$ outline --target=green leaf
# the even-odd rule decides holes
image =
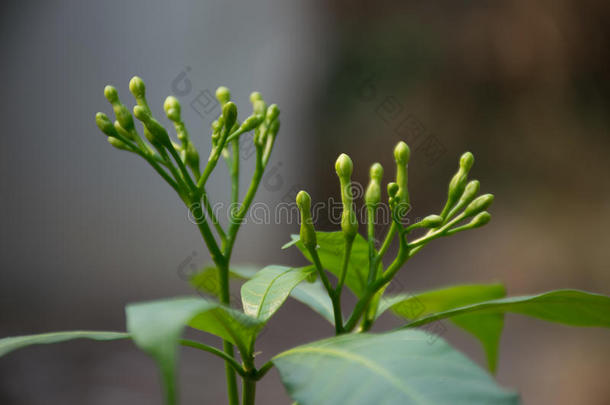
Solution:
[[[401,294],[391,297],[382,297],[379,313],[389,308],[397,315],[411,321],[436,313],[480,302],[504,297],[506,293],[503,284],[476,284],[454,286],[413,294]],[[488,314],[475,314],[452,317],[451,321],[476,337],[481,343],[485,352],[489,369],[494,373],[497,367],[499,344],[504,322],[504,315],[500,313],[492,313]]]
[[[216,335],[235,344],[244,355],[251,354],[255,338],[264,324],[255,319],[250,317],[243,313],[224,306],[216,302],[193,297],[182,297],[148,302],[131,304],[126,307],[127,329],[138,347],[153,357],[160,369],[165,389],[166,400],[168,404],[176,404],[176,387],[175,378],[178,356],[179,339],[187,325]]]
[[[291,295],[293,298],[308,306],[327,320],[334,326],[334,315],[332,302],[320,279],[312,283],[307,282],[299,284],[292,290]]]
[[[272,265],[264,268],[256,274],[253,278],[242,285],[241,292],[242,301],[244,312],[249,315],[262,321],[267,321],[281,306],[290,294],[293,288],[315,271],[313,266],[294,268]]]
[[[202,269],[200,272],[196,273],[190,277],[189,282],[193,287],[199,291],[205,292],[213,296],[218,297],[220,293],[220,282],[218,270],[215,266],[209,266]],[[233,267],[230,271],[230,277],[234,279],[245,280],[252,278],[258,270],[258,267],[244,265]]]
[[[420,405],[471,405],[475,404],[496,405],[510,405],[519,404],[518,396],[499,387],[491,376],[441,339],[431,344],[426,333],[416,330],[401,330],[382,334],[347,334],[297,347],[282,353],[272,359],[279,371],[281,379],[290,396],[301,405],[330,405],[341,404],[360,405],[383,404]]]
[[[487,301],[452,309],[438,313],[432,314],[410,323],[405,327],[415,327],[438,320],[466,314],[493,314],[509,312],[530,316],[548,321],[583,327],[603,327],[610,328],[610,297],[603,295],[577,290],[556,290],[536,295],[512,297]]]
[[[367,285],[367,281],[369,269],[368,242],[359,234],[357,234],[353,243],[346,277],[345,284],[356,296],[360,298],[364,296]],[[342,263],[345,246],[345,238],[343,232],[339,231],[337,232],[316,232],[318,246],[317,250],[323,267],[339,278],[341,271]],[[283,246],[284,248],[295,245],[309,261],[314,263],[307,249],[299,240],[299,235],[291,235],[292,241]]]
[[[57,343],[77,339],[90,339],[100,341],[106,341],[129,338],[128,333],[118,332],[90,331],[67,331],[63,332],[56,332],[5,338],[0,339],[0,357],[5,355],[15,350],[23,348],[32,345]]]

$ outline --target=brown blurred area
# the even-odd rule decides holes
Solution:
[[[397,288],[410,292],[457,283],[503,281],[512,296],[560,288],[579,288],[610,295],[610,51],[610,3],[602,1],[352,1],[152,2],[7,2],[3,5],[0,44],[5,62],[0,65],[5,95],[0,104],[5,130],[0,166],[0,336],[72,329],[124,330],[123,306],[129,302],[193,293],[176,268],[196,251],[195,266],[209,262],[201,241],[177,199],[142,161],[110,148],[98,134],[92,119],[96,111],[111,112],[100,93],[105,83],[116,83],[123,99],[130,101],[126,83],[134,73],[147,80],[151,108],[162,117],[161,103],[177,75],[187,70],[195,91],[229,85],[241,111],[249,111],[248,93],[256,89],[282,109],[282,128],[270,166],[277,167],[276,186],[260,188],[257,200],[275,205],[296,187],[307,189],[315,202],[340,197],[333,164],[340,153],[349,153],[355,164],[354,180],[366,184],[369,166],[378,160],[385,168],[384,183],[394,176],[392,149],[400,139],[412,146],[409,179],[413,219],[438,212],[444,203],[448,184],[463,151],[472,151],[476,160],[470,175],[496,197],[488,226],[429,244],[399,274]],[[151,360],[127,342],[104,343],[81,342],[23,350],[0,360],[0,403],[10,405],[71,404],[161,404],[157,373]],[[609,405],[610,330],[571,328],[509,314],[501,344],[498,378],[502,385],[520,391],[525,405]],[[257,345],[261,361],[289,347],[331,335],[330,326],[302,305],[290,300],[277,314]],[[236,245],[236,262],[264,264],[303,264],[298,252],[278,249],[299,228],[294,224],[246,225]],[[181,363],[181,403],[225,404],[223,371],[217,358],[183,349]],[[190,99],[182,98],[184,116],[203,157],[207,152],[211,116],[201,117],[186,107]],[[471,337],[446,322],[441,335],[480,364],[485,364],[480,347]],[[260,404],[291,404],[274,370],[256,389]],[[211,179],[209,190],[217,201],[228,195],[228,177],[222,172]],[[375,328],[379,331],[400,325],[400,321],[386,314]],[[322,217],[318,229],[338,229]]]

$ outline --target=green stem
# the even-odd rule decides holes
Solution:
[[[242,383],[242,405],[255,405],[256,384],[256,380],[248,378],[243,378]]]
[[[380,261],[383,257],[388,249],[399,227],[396,223],[396,222],[393,221],[384,241],[379,251],[378,256],[378,260]]]
[[[232,196],[231,200],[233,204],[237,204],[239,200],[239,170],[240,166],[239,155],[239,138],[236,138],[232,143],[232,150],[233,154],[232,161],[231,174]]]
[[[248,376],[246,372],[240,364],[236,361],[234,357],[230,357],[224,352],[214,347],[199,342],[183,339],[179,341],[181,345],[194,348],[211,353],[223,359],[227,362],[232,365],[233,369],[241,376],[244,377]]]
[[[333,313],[334,317],[335,329],[337,335],[344,333],[343,322],[343,318],[341,310],[340,294],[340,290],[334,290],[328,278],[325,273],[318,254],[315,248],[311,248],[309,251],[311,255],[319,275],[326,290],[330,298],[333,306]]]

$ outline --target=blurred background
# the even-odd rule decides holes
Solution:
[[[488,227],[434,242],[411,261],[398,277],[398,288],[411,292],[458,282],[504,281],[511,296],[568,287],[610,294],[610,180],[610,56],[610,3],[599,0],[436,2],[392,1],[261,1],[239,2],[3,1],[0,27],[3,138],[0,159],[0,336],[75,329],[124,330],[123,306],[129,302],[193,293],[179,270],[199,268],[210,262],[197,232],[176,196],[142,160],[111,148],[93,124],[96,111],[112,112],[102,95],[104,85],[114,83],[126,104],[133,104],[126,84],[135,73],[146,80],[152,111],[161,117],[164,97],[173,93],[183,102],[183,116],[203,157],[209,150],[209,126],[220,110],[209,98],[218,85],[229,85],[240,110],[249,112],[248,94],[255,89],[282,108],[282,128],[258,200],[273,206],[305,187],[317,202],[340,197],[333,163],[339,152],[349,153],[355,164],[355,180],[366,183],[369,164],[379,161],[393,174],[392,148],[401,138],[411,145],[410,184],[414,218],[440,211],[460,154],[468,149],[476,155],[472,176],[481,180],[483,192],[494,192],[493,221]],[[79,342],[20,350],[0,360],[0,403],[10,405],[67,404],[162,404],[153,362],[127,342]],[[508,315],[501,347],[498,381],[523,393],[524,404],[610,405],[607,371],[610,358],[609,330],[576,329]],[[330,335],[330,325],[293,300],[280,310],[257,345],[263,360],[288,347]],[[256,264],[303,264],[298,252],[278,249],[298,228],[296,224],[246,225],[237,243],[235,262]],[[183,403],[225,404],[224,374],[217,358],[184,349],[180,371]],[[290,404],[275,370],[259,385],[257,400],[262,404]],[[484,357],[476,341],[447,323],[441,334],[481,365]],[[228,176],[221,168],[207,188],[215,201],[229,197]],[[381,321],[378,331],[401,323],[388,314]],[[330,222],[320,219],[319,229],[332,229]],[[252,160],[243,163],[247,180]]]

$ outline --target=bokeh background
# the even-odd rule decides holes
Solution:
[[[186,212],[169,188],[139,159],[111,148],[94,126],[95,111],[111,112],[101,92],[106,83],[116,84],[126,104],[131,104],[126,84],[134,73],[146,79],[152,110],[162,117],[162,99],[173,92],[183,101],[184,118],[204,157],[209,149],[209,125],[220,110],[204,98],[220,84],[230,86],[239,107],[247,111],[249,93],[256,89],[282,109],[282,129],[258,200],[273,206],[305,187],[319,201],[340,195],[332,164],[339,153],[347,152],[355,162],[355,179],[365,183],[369,164],[379,160],[392,173],[392,146],[402,138],[411,145],[410,183],[414,218],[439,211],[460,153],[468,149],[477,156],[472,175],[482,181],[482,190],[496,194],[492,224],[482,229],[435,242],[410,262],[397,281],[401,290],[412,291],[459,282],[503,281],[511,295],[570,287],[610,294],[610,180],[610,56],[610,3],[599,0],[436,2],[392,1],[117,1],[3,1],[0,18],[2,146],[0,152],[0,336],[70,329],[124,330],[123,306],[128,302],[192,293],[179,269],[202,267],[210,261],[195,228],[188,222]],[[67,404],[161,404],[161,398],[154,363],[127,342],[78,342],[19,351],[0,360],[0,403],[10,405]],[[575,329],[508,315],[502,344],[498,381],[523,393],[524,404],[610,405],[608,378],[610,339],[609,330]],[[302,305],[290,301],[276,316],[257,346],[265,359],[283,349],[331,334],[331,328]],[[283,223],[270,225],[246,224],[237,245],[235,261],[259,265],[304,263],[297,253],[278,249],[298,226]],[[211,356],[184,349],[181,364],[182,403],[225,404],[222,364]],[[259,386],[257,399],[263,404],[289,404],[274,370]],[[470,337],[447,323],[442,335],[482,365],[482,351]],[[221,169],[207,188],[217,201],[228,198],[228,177]],[[377,329],[395,326],[399,321],[386,315]],[[319,228],[331,230],[331,224],[321,218]]]

